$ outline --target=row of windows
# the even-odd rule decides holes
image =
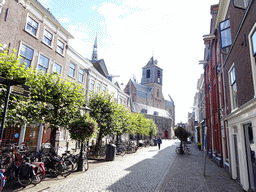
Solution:
[[[38,36],[39,24],[39,22],[38,22],[30,16],[28,16],[25,29],[27,32],[36,37]],[[45,44],[50,47],[54,46],[53,45],[53,33],[46,29],[44,29],[43,42]],[[56,48],[56,52],[60,53],[62,56],[64,53],[65,43],[59,39],[58,38]]]
[[[146,71],[146,78],[150,78],[150,69],[149,69],[147,70]],[[161,76],[161,71],[159,69],[157,72],[157,78],[160,78]]]
[[[30,67],[33,57],[34,53],[34,50],[23,44],[21,46],[20,52],[21,60],[20,58],[20,63],[22,64],[26,63],[25,68],[26,68]],[[44,74],[48,72],[49,65],[50,63],[50,59],[45,56],[41,54],[39,54],[39,57],[37,67],[38,71],[40,71],[44,73]],[[70,61],[69,70],[69,76],[73,77],[74,78],[75,77],[76,65],[71,62]],[[53,72],[58,72],[56,73],[61,74],[62,66],[56,63],[53,63]],[[84,70],[80,68],[79,71],[79,80],[80,82],[84,82],[85,72]],[[94,91],[95,80],[91,80],[90,87],[90,91]],[[97,92],[101,90],[101,85],[98,83],[97,82],[96,89]],[[106,91],[106,86],[102,86],[102,91]]]
[[[27,68],[31,66],[32,58],[33,60],[34,50],[23,44],[22,43],[20,50],[20,57],[21,55],[20,63],[23,64],[25,63],[25,68]],[[49,67],[50,59],[43,55],[44,54],[39,54],[39,56],[37,68],[38,70],[43,72],[45,74],[47,71]],[[58,72],[56,73],[61,74],[61,72],[62,66],[56,63],[54,63],[53,66],[53,72]]]
[[[90,85],[90,91],[94,91],[95,83],[96,82],[92,79],[91,78]],[[96,91],[99,92],[101,91],[101,86],[98,82],[96,86]],[[103,92],[106,91],[106,86],[102,86],[102,90]]]

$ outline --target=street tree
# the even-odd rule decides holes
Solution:
[[[175,133],[175,137],[176,135],[177,137],[180,141],[180,154],[183,154],[184,152],[182,143],[187,141],[187,139],[190,135],[190,133],[185,129],[181,127],[178,127],[174,129]]]
[[[150,128],[149,134],[151,140],[152,138],[152,136],[156,136],[157,134],[157,127],[153,119],[147,119],[149,123],[149,130]]]
[[[71,121],[72,120],[80,115],[80,109],[83,105],[85,101],[85,91],[82,86],[76,83],[66,80],[61,79],[60,75],[53,73],[43,73],[42,71],[38,72],[37,70],[30,70],[29,77],[27,83],[31,88],[31,99],[29,107],[27,111],[28,115],[33,115],[33,120],[37,122],[42,121],[49,124],[51,129],[51,134],[50,143],[55,146],[56,133],[59,127],[67,128]]]
[[[120,135],[124,134],[129,132],[130,125],[128,124],[130,123],[129,118],[130,113],[127,108],[123,105],[116,103],[114,103],[114,116],[113,120],[114,128],[114,133],[116,134],[117,138],[117,142],[119,142],[119,139]]]
[[[88,106],[91,110],[89,113],[91,117],[93,117],[96,121],[98,125],[98,132],[96,144],[94,154],[96,156],[98,156],[98,153],[101,146],[101,141],[104,136],[115,133],[114,132],[115,125],[114,122],[115,105],[113,99],[113,95],[112,95],[107,92],[92,92],[90,95],[89,101],[88,102]]]

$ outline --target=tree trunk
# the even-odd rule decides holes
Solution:
[[[180,154],[184,154],[183,145],[182,146],[182,141],[181,139],[180,146]]]
[[[56,127],[52,127],[51,130],[50,142],[51,146],[55,149],[54,150],[57,150],[55,148],[56,140],[56,135],[58,128]]]
[[[99,150],[101,146],[102,132],[100,131],[98,136],[95,148],[94,154],[97,158]]]

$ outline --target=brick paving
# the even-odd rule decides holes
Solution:
[[[21,188],[13,186],[7,186],[3,191],[27,191],[39,192],[86,191],[93,192],[98,191],[105,192],[109,191],[114,192],[127,192],[132,191],[145,192],[158,191],[156,192],[169,191],[175,192],[182,191],[196,192],[205,191],[238,191],[243,191],[239,185],[229,178],[228,174],[209,159],[207,159],[207,177],[203,177],[203,152],[196,149],[195,144],[188,145],[192,150],[192,155],[179,155],[175,153],[175,149],[179,142],[178,140],[164,140],[160,150],[158,150],[156,146],[139,149],[137,153],[132,154],[128,154],[123,157],[119,156],[116,157],[115,161],[105,162],[107,161],[90,161],[90,167],[88,171],[84,173],[77,172],[72,174],[67,178],[63,178],[60,176],[57,178],[47,178],[39,184],[35,186],[31,185],[25,188]]]
[[[177,155],[174,161],[169,168],[164,178],[158,188],[156,192],[242,192],[244,191],[239,184],[237,184],[234,180],[230,179],[229,174],[222,168],[217,166],[212,160],[207,157],[206,162],[205,177],[204,174],[204,152],[197,149],[196,144],[188,145],[192,151],[192,155]]]

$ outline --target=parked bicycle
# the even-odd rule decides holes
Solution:
[[[6,179],[6,177],[4,175],[5,170],[4,169],[0,169],[0,192],[2,191],[5,185]]]
[[[192,154],[190,148],[189,149],[185,143],[182,147],[183,148],[183,152],[188,154],[188,155]],[[175,153],[176,152],[178,154],[182,153],[181,152],[181,147],[176,147]]]

